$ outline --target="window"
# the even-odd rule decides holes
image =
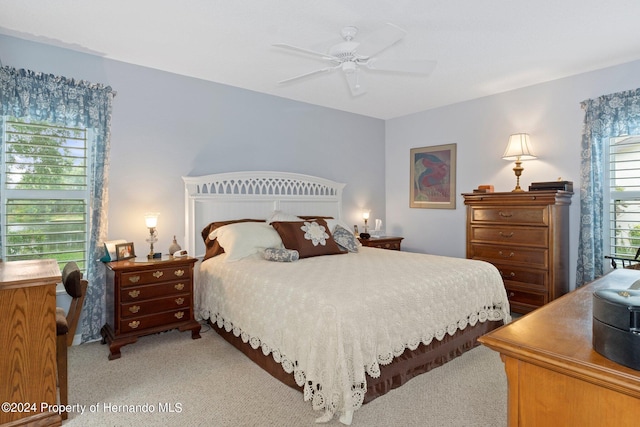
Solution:
[[[611,139],[605,150],[605,174],[608,187],[604,189],[605,193],[605,252],[608,246],[611,256],[635,257],[636,253],[640,247],[640,136],[626,136]]]
[[[87,129],[63,127],[40,122],[36,123],[6,117],[2,124],[2,185],[0,191],[2,226],[2,258],[7,261],[40,258],[55,258],[62,267],[69,261],[76,261],[82,270],[86,269],[88,242],[90,148]]]

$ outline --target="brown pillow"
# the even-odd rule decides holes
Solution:
[[[277,222],[271,223],[281,237],[285,248],[298,251],[300,258],[304,258],[323,255],[339,254],[346,253],[346,251],[342,251],[334,240],[324,218],[305,221]]]
[[[206,249],[203,261],[210,258],[214,257],[220,254],[224,253],[224,249],[220,246],[216,239],[210,240],[209,237],[210,233],[216,229],[223,226],[235,223],[246,222],[264,222],[264,220],[258,219],[239,219],[237,220],[232,220],[212,222],[202,229],[201,235],[204,241]]]
[[[333,219],[333,217],[331,216],[315,216],[303,215],[299,215],[300,218],[305,220],[316,219],[316,218],[323,219]]]

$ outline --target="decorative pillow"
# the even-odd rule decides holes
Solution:
[[[348,230],[353,229],[348,224],[341,220],[337,220],[332,218],[328,219],[326,219],[327,224],[332,234],[335,230],[338,225],[339,225],[345,229]]]
[[[264,220],[258,219],[240,219],[236,220],[232,220],[213,222],[209,224],[201,230],[201,235],[205,243],[206,250],[203,259],[203,261],[209,258],[216,256],[225,252],[223,248],[219,245],[218,241],[214,238],[211,239],[209,236],[216,229],[226,225],[237,223],[246,222],[264,222]]]
[[[285,248],[297,250],[300,258],[304,258],[323,255],[347,253],[339,248],[332,236],[324,219],[316,219],[307,221],[273,222],[272,225],[276,230],[281,238]]]
[[[295,215],[284,212],[276,209],[266,221],[267,224],[270,224],[275,221],[300,221],[303,219]]]
[[[263,252],[263,258],[270,261],[283,262],[291,262],[299,260],[299,252],[296,250],[292,250],[284,248],[266,248]]]
[[[265,248],[272,247],[282,247],[282,242],[279,235],[274,228],[263,222],[258,223],[254,222],[241,222],[220,227],[210,233],[209,239],[216,239],[227,255],[226,262],[235,261],[256,253]]]
[[[329,220],[334,218],[330,216],[308,215],[299,215],[299,217],[303,220],[320,219],[322,219]]]
[[[332,234],[334,239],[338,245],[341,249],[346,250],[353,253],[358,252],[358,248],[360,244],[352,232],[342,226],[338,224],[335,227]]]

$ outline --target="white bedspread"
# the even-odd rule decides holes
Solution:
[[[459,329],[489,320],[509,320],[509,304],[499,272],[491,264],[479,261],[362,247],[359,253],[315,257],[288,263],[270,262],[256,256],[225,264],[224,255],[202,262],[196,284],[196,306],[201,317],[210,318],[256,348],[261,347],[265,355],[270,354],[288,372],[294,372],[297,383],[304,386],[304,398],[313,402],[314,409],[325,411],[325,416],[357,409],[361,406],[366,388],[365,372],[374,377],[379,376],[379,366],[389,363],[407,348],[414,350],[420,343],[428,344],[434,339],[441,340],[447,333],[452,335]]]

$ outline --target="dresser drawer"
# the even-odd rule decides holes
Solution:
[[[187,293],[191,293],[191,280],[187,281],[177,281],[162,283],[155,285],[148,285],[125,288],[121,289],[120,294],[120,299],[122,303],[127,302],[140,301],[148,299],[180,294]]]
[[[521,307],[524,306],[528,308],[533,308],[542,306],[548,302],[546,294],[537,293],[533,292],[529,292],[518,289],[511,288],[507,286],[506,291],[507,295],[510,305],[515,306],[521,305]]]
[[[191,268],[176,267],[172,268],[162,268],[151,270],[140,271],[122,274],[121,287],[136,286],[144,284],[157,283],[164,281],[178,279],[189,280],[191,276]]]
[[[471,223],[499,223],[531,225],[548,225],[548,211],[546,206],[535,206],[531,207],[506,207],[502,208],[494,207],[471,207]]]
[[[142,330],[156,326],[168,326],[172,323],[190,320],[190,312],[189,308],[184,308],[184,309],[136,317],[120,320],[120,331],[123,333]]]
[[[502,245],[476,244],[471,244],[471,250],[470,257],[476,259],[481,259],[496,264],[518,264],[537,268],[548,269],[548,250],[543,248],[522,247]]]
[[[147,315],[175,309],[189,307],[191,295],[189,294],[179,294],[168,297],[122,304],[121,315],[124,318]]]
[[[472,242],[486,242],[491,243],[528,245],[542,247],[548,247],[549,243],[548,228],[544,227],[512,227],[490,226],[481,226],[473,225],[471,228],[471,235],[470,237]]]
[[[507,286],[515,284],[516,285],[525,286],[530,289],[545,293],[548,286],[548,275],[547,271],[541,270],[534,270],[528,269],[515,265],[502,264],[496,263],[495,266],[499,271],[506,285]]]

